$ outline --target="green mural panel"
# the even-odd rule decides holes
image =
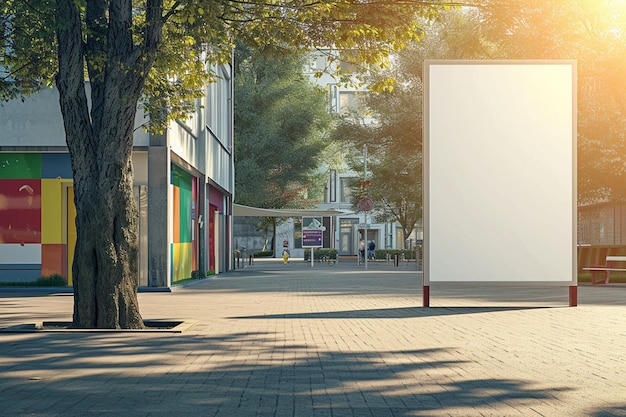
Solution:
[[[173,185],[185,190],[191,191],[191,182],[192,176],[181,168],[175,165],[172,165],[172,181],[171,181]]]
[[[191,218],[192,194],[190,190],[186,190],[181,187],[180,192],[180,242],[182,243],[191,242],[191,224],[192,226]]]
[[[42,172],[41,154],[37,153],[0,153],[0,178],[5,179],[40,179]]]
[[[191,227],[192,229],[192,200],[193,196],[192,191],[192,175],[175,165],[172,165],[172,184],[179,189],[179,200],[178,204],[179,214],[179,232],[178,241],[182,243],[191,242],[192,238]]]

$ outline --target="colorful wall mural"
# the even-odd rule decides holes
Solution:
[[[196,219],[198,211],[197,184],[197,178],[176,165],[172,165],[170,182],[173,189],[172,205],[173,213],[173,240],[170,248],[171,254],[171,271],[172,283],[191,277],[191,272],[198,269],[198,243],[196,227]]]
[[[36,281],[39,277],[60,274],[68,280],[68,285],[72,285],[71,266],[76,238],[72,174],[69,153],[0,153],[0,282],[21,282]],[[173,219],[173,241],[170,245],[172,283],[190,277],[193,270],[198,269],[199,245],[197,219],[199,210],[198,199],[198,179],[179,167],[173,166],[171,175]]]
[[[68,278],[68,258],[67,215],[74,212],[67,208],[67,193],[72,184],[72,174],[69,154],[11,153],[0,153],[0,280],[11,282],[33,281],[42,276],[58,274]],[[73,208],[73,200],[69,200]]]

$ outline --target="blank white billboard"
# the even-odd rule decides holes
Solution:
[[[574,61],[425,61],[424,115],[424,286],[439,283],[527,283],[555,285],[576,285],[576,67]]]

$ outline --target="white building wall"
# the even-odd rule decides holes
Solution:
[[[60,109],[58,90],[50,88],[29,96],[22,100],[14,100],[0,104],[0,146],[7,147],[13,146],[18,147],[65,147],[66,143],[62,115]],[[133,142],[134,146],[149,146],[149,135],[142,127],[147,121],[143,114],[143,108],[139,107],[136,116]],[[89,89],[87,89],[88,98],[89,100]]]
[[[57,90],[49,89],[26,98],[24,101],[16,100],[0,104],[0,146],[66,146],[65,135]]]
[[[230,66],[220,65],[214,68],[218,76],[216,82],[208,86],[208,90],[204,105],[207,113],[206,124],[206,171],[209,178],[223,189],[232,194],[234,193],[234,177],[233,140],[232,127],[233,123],[232,104],[232,70]]]

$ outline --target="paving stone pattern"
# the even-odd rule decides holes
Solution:
[[[148,292],[138,294],[144,319],[194,320],[196,324],[183,333],[0,333],[0,416],[66,416],[375,417],[434,416],[626,416],[626,284],[579,287],[578,307],[568,307],[568,288],[461,288],[431,289],[430,308],[421,308],[421,276],[413,263],[369,263],[367,270],[353,262],[310,265],[299,259],[283,266],[282,260],[257,260],[253,266],[223,274],[169,293]],[[70,295],[0,291],[0,329],[11,329],[20,324],[56,320],[71,321],[73,299]]]

